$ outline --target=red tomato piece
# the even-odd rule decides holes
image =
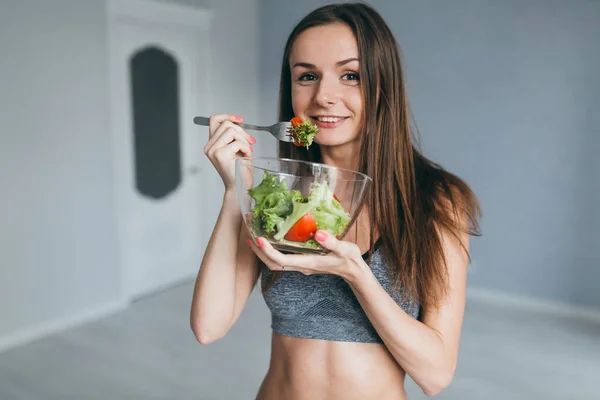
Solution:
[[[316,222],[312,214],[308,213],[299,220],[294,225],[286,234],[284,237],[287,240],[297,242],[304,242],[309,240],[313,238],[317,230]]]
[[[290,122],[292,123],[293,127],[296,127],[302,124],[302,119],[298,117],[293,117]]]

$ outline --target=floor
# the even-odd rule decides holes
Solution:
[[[266,370],[269,354],[269,315],[259,294],[254,293],[239,321],[224,339],[208,346],[198,345],[189,329],[188,316],[192,284],[188,283],[138,301],[128,310],[0,354],[0,400],[52,400],[191,399],[220,400],[253,399]],[[452,385],[436,398],[448,400],[481,399],[599,400],[597,383],[600,376],[600,325],[574,318],[518,312],[487,303],[477,303],[470,301],[467,308],[458,369]],[[415,384],[408,381],[409,399],[426,398]]]

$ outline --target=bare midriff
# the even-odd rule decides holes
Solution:
[[[405,400],[407,397],[404,389],[405,373],[383,344],[327,341],[289,337],[273,334],[269,369],[256,397],[257,400],[328,400],[332,399],[357,400],[375,399],[380,400]]]

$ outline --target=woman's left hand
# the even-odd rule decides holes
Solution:
[[[258,246],[249,239],[248,244],[271,271],[295,271],[300,272],[306,275],[317,274],[335,274],[347,280],[366,265],[362,257],[361,251],[357,245],[353,243],[339,240],[333,235],[326,231],[319,230],[315,234],[314,239],[331,252],[325,255],[301,254],[284,254],[274,248],[265,238],[259,237],[257,240]]]

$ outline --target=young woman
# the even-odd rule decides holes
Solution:
[[[332,252],[326,255],[297,255],[278,252],[264,238],[254,245],[243,225],[234,182],[234,161],[241,156],[250,157],[255,139],[237,125],[243,118],[228,114],[211,116],[210,137],[204,151],[221,176],[226,187],[222,208],[196,280],[191,313],[191,326],[199,342],[206,344],[223,337],[236,321],[260,275],[263,295],[273,315],[271,362],[257,398],[267,400],[292,399],[405,399],[404,379],[407,373],[427,395],[436,395],[452,381],[455,370],[464,310],[470,235],[478,234],[479,204],[467,184],[424,157],[412,144],[409,109],[397,43],[383,19],[373,8],[357,2],[324,6],[308,14],[293,30],[284,49],[280,91],[280,120],[284,121],[296,116],[313,121],[320,128],[309,150],[286,143],[279,143],[280,157],[314,161],[363,172],[374,180],[367,202],[349,233],[342,241],[320,230],[314,238]]]

